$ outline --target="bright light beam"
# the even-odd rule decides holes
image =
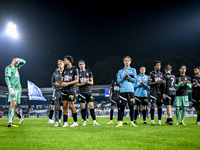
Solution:
[[[9,22],[7,26],[6,32],[7,34],[8,35],[13,38],[15,38],[15,39],[19,37],[17,30],[17,26],[11,22]]]

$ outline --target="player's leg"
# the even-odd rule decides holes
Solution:
[[[177,121],[176,125],[179,125],[180,121],[179,119],[180,113],[180,107],[182,104],[181,99],[183,98],[180,96],[176,96],[175,99],[174,104],[176,108],[176,112],[175,110],[176,114],[176,117]]]
[[[155,96],[151,95],[150,94],[151,102],[151,111],[150,109],[151,117],[151,125],[156,125],[154,120],[155,106],[157,100]]]
[[[93,102],[88,102],[89,107],[90,109],[90,113],[92,117],[93,121],[93,125],[96,125],[98,126],[101,125],[96,122],[96,117],[94,109]]]
[[[87,120],[88,122],[89,120],[89,115],[88,108],[88,104],[86,102],[85,107],[85,112]]]
[[[48,121],[47,125],[52,125],[50,124],[54,123],[54,120],[52,120],[53,115],[55,108],[54,100],[51,100],[51,105],[49,117],[49,121]]]
[[[147,97],[142,97],[141,100],[142,104],[142,108],[143,120],[143,124],[147,124],[146,122],[146,118],[147,110],[146,112],[147,109],[148,101]]]
[[[135,109],[135,118],[134,123],[137,124],[137,122],[138,110],[139,106],[136,102]]]
[[[134,124],[133,120],[134,118],[134,106],[136,103],[135,102],[135,98],[134,93],[130,92],[126,94],[128,94],[128,103],[130,111],[130,119],[131,123],[130,126],[134,127],[138,127]]]
[[[72,114],[74,122],[70,127],[74,127],[78,126],[77,117],[77,113],[74,105],[74,101],[69,101],[69,106],[72,112]]]
[[[120,112],[119,114],[120,110],[120,105],[119,100],[115,101],[117,102],[118,113],[117,124],[119,124],[119,116]]]
[[[81,111],[82,119],[84,122],[82,126],[83,126],[87,125],[86,120],[86,113],[85,106],[85,102],[80,101],[82,102],[80,103],[81,107]]]
[[[63,103],[64,102],[60,101],[59,112],[59,123],[61,126],[61,121],[62,111]]]
[[[59,124],[59,113],[60,101],[56,99],[54,105],[55,103],[55,122],[54,126],[58,126]]]
[[[69,126],[67,122],[68,120],[68,105],[67,96],[62,95],[64,96],[62,96],[63,102],[63,126],[61,127],[68,127]]]
[[[157,100],[156,105],[157,103],[157,107],[158,111],[157,109],[158,113],[158,125],[161,125],[162,111],[162,100],[160,99],[162,99],[161,95],[157,95]]]
[[[189,104],[188,96],[182,96],[182,108],[181,119],[181,123],[182,125],[186,125],[184,122],[186,114],[186,107],[190,105]]]
[[[20,123],[24,122],[24,120],[18,111],[16,111],[16,109],[18,106],[18,104],[21,104],[21,90],[16,90],[16,97],[17,99],[15,109],[15,113],[18,117],[20,119],[19,124],[22,124]]]
[[[114,102],[111,102],[110,116],[110,121],[106,124],[113,124],[113,116],[114,112],[115,104]]]

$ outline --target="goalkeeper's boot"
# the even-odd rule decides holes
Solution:
[[[23,118],[21,118],[19,124],[20,124],[25,121]]]
[[[15,125],[11,122],[6,123],[8,124],[7,127],[18,127],[20,126]]]
[[[106,124],[113,124],[113,121],[110,121]]]
[[[71,125],[69,126],[72,127],[77,127],[79,125],[77,124],[79,123],[75,122]]]
[[[59,126],[59,123],[57,122],[56,121],[54,125],[55,127]]]
[[[115,127],[123,127],[122,123],[120,123]]]
[[[181,125],[186,125],[182,120]]]
[[[133,123],[131,123],[130,126],[133,127],[138,127]]]
[[[177,121],[176,125],[179,125],[180,123],[181,122]]]

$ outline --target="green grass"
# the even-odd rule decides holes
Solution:
[[[130,122],[128,118],[124,117],[124,122],[127,122],[128,124],[120,128],[115,128],[116,124],[110,125],[105,124],[109,121],[109,117],[105,118],[97,118],[97,122],[103,125],[99,126],[93,126],[91,117],[87,126],[83,127],[81,126],[82,124],[81,118],[78,118],[79,126],[74,128],[69,128],[55,127],[52,125],[46,125],[48,118],[25,118],[25,122],[19,125],[21,127],[17,128],[12,127],[10,128],[6,127],[7,119],[0,119],[0,150],[44,150],[65,150],[70,149],[74,150],[87,149],[100,149],[105,150],[109,149],[118,150],[118,149],[122,150],[129,149],[131,150],[136,149],[142,150],[151,149],[157,150],[164,149],[190,149],[188,150],[195,149],[195,150],[200,149],[200,125],[196,125],[196,118],[192,117],[189,117],[185,119],[186,126],[181,125],[175,126],[177,125],[169,126],[163,122],[167,119],[162,117],[162,126],[150,126],[150,117],[147,121],[148,125],[142,125],[142,118],[138,119],[138,123],[137,128],[128,126]],[[13,123],[18,124],[19,119],[14,119]],[[68,122],[70,125],[73,123],[72,118],[70,118]],[[114,123],[116,123],[116,118],[114,118]],[[176,120],[175,118],[172,119]]]

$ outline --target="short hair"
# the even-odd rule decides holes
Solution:
[[[17,58],[21,58],[17,56],[16,56],[14,57],[13,58],[13,59]]]
[[[186,65],[181,65],[180,67],[179,65],[179,69],[180,69],[184,66],[187,68]]]
[[[59,62],[64,63],[63,60],[58,60],[57,63],[61,63]]]
[[[168,64],[168,65],[165,66],[165,69],[169,71],[170,70],[172,70],[172,66]]]
[[[195,69],[198,68],[196,69],[200,70],[200,67],[199,66],[195,66],[194,70]]]
[[[153,66],[155,66],[158,62],[161,66],[161,63],[158,59],[157,61],[154,61]]]
[[[73,63],[73,59],[72,56],[68,55],[63,58],[65,58],[69,60],[70,60],[71,63]]]
[[[125,56],[123,59],[124,62],[124,59],[128,58],[131,62],[132,60],[130,56]]]
[[[145,68],[147,67],[142,66],[141,65],[140,69],[143,68],[147,69]]]
[[[80,61],[79,59],[78,64],[81,62],[83,62],[85,65],[85,61],[81,60]]]

